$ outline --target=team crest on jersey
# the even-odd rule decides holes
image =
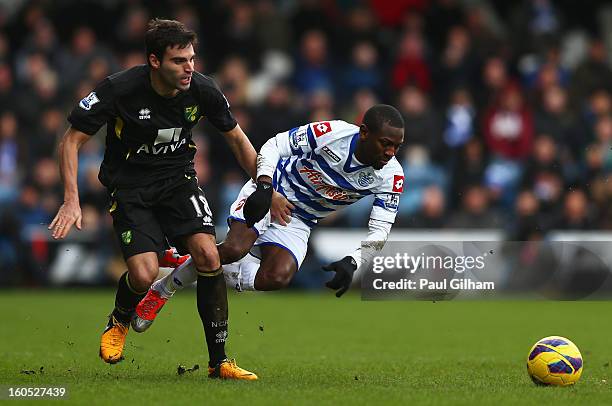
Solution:
[[[197,120],[199,111],[198,105],[195,105],[191,106],[185,107],[184,113],[185,117],[186,120],[190,122],[194,122]]]
[[[403,192],[403,190],[404,176],[398,175],[394,175],[392,192],[401,193]]]
[[[363,171],[358,173],[358,179],[357,183],[361,186],[366,187],[370,185],[374,182],[374,177],[372,173],[368,171]]]
[[[132,240],[132,232],[131,230],[127,230],[127,231],[122,232],[121,236],[122,242],[126,245],[130,244]]]
[[[92,92],[89,94],[80,101],[79,104],[80,107],[85,110],[90,110],[94,104],[98,103],[100,101],[97,96],[95,92]]]
[[[320,137],[329,132],[331,132],[331,126],[330,122],[326,121],[322,122],[312,124],[313,130],[316,137]]]

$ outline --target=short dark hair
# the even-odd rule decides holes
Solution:
[[[384,124],[387,124],[392,127],[404,129],[404,121],[400,112],[394,106],[383,104],[377,104],[368,109],[364,115],[363,122],[370,132],[376,133],[380,132]]]
[[[149,55],[153,54],[162,62],[164,53],[167,47],[179,46],[179,48],[184,48],[191,44],[195,46],[197,43],[197,36],[195,32],[188,29],[183,23],[174,20],[158,19],[153,19],[149,21],[147,31],[145,35],[145,49],[147,61],[148,62]]]

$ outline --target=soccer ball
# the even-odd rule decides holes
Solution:
[[[558,336],[550,336],[540,340],[533,346],[529,352],[527,360],[527,370],[533,382],[539,385],[549,385],[564,386],[571,385],[577,382],[582,374],[583,366],[583,361],[579,350],[575,344],[566,338]]]

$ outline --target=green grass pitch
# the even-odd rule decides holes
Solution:
[[[0,294],[0,307],[3,313],[0,334],[0,386],[66,386],[69,392],[68,401],[80,404],[127,405],[146,404],[414,404],[433,405],[456,404],[534,404],[612,404],[611,302],[520,302],[516,301],[384,302],[362,302],[356,294],[337,299],[331,293],[311,295],[292,293],[230,294],[230,339],[227,352],[242,366],[258,373],[260,380],[256,382],[225,382],[207,379],[205,371],[206,359],[202,330],[195,306],[195,290],[179,292],[168,304],[150,330],[143,334],[129,333],[124,362],[107,366],[98,357],[99,337],[114,299],[114,292],[108,291],[5,291]],[[527,352],[536,340],[549,335],[567,336],[578,345],[584,358],[585,370],[578,384],[569,388],[537,387],[527,377],[525,364]],[[177,375],[178,364],[188,367],[199,364],[200,370]]]

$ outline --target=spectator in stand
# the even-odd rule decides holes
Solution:
[[[497,228],[501,227],[504,223],[500,217],[489,205],[489,199],[487,190],[482,185],[477,184],[467,186],[462,193],[462,206],[460,210],[450,217],[448,226],[454,228],[470,229]]]
[[[485,172],[485,178],[487,185],[491,190],[494,202],[501,207],[510,209],[513,205],[521,175],[523,161],[530,154],[534,130],[532,113],[525,103],[521,91],[514,83],[506,87],[499,96],[497,101],[485,111],[483,122],[483,134],[488,147],[492,155],[492,159]]]
[[[571,89],[571,97],[576,103],[588,97],[591,93],[599,89],[612,89],[612,69],[609,62],[604,41],[600,38],[593,38],[589,45],[588,57],[581,63],[577,67],[573,75],[570,87]]]
[[[35,54],[39,54],[44,55],[45,59],[49,61],[51,66],[57,70],[62,52],[56,33],[55,28],[49,20],[43,18],[33,27],[33,31],[26,38],[24,43],[17,53],[15,60],[17,70],[23,72],[26,68],[28,56]]]
[[[476,96],[476,104],[479,110],[484,109],[495,101],[499,96],[503,89],[507,87],[510,82],[508,75],[506,63],[500,56],[492,56],[484,61],[481,76],[482,83],[478,83],[473,89],[474,93]]]
[[[289,23],[295,42],[299,42],[308,31],[315,30],[325,36],[331,35],[334,24],[331,13],[332,3],[327,3],[325,8],[318,0],[298,0],[296,6],[291,10],[292,12],[289,18]]]
[[[259,0],[256,5],[255,20],[255,27],[257,40],[261,46],[267,50],[286,51],[290,48],[292,32],[288,22],[275,1],[271,0]]]
[[[356,92],[363,89],[368,89],[380,97],[383,93],[383,76],[378,61],[378,52],[372,43],[363,41],[356,44],[353,48],[351,62],[343,71],[341,77],[342,86],[339,90],[341,97],[346,100],[353,96]]]
[[[300,49],[300,53],[296,61],[295,66],[294,82],[297,90],[307,95],[319,90],[333,91],[334,87],[333,83],[334,67],[328,52],[327,38],[322,31],[314,30],[310,30],[305,33],[301,40]]]
[[[308,116],[308,122],[332,120],[337,117],[334,109],[335,101],[332,93],[325,89],[319,89],[309,94],[307,101],[309,115]]]
[[[39,194],[39,202],[47,217],[50,221],[60,206],[61,200],[61,195],[62,187],[61,187],[59,170],[54,159],[44,158],[37,162],[30,174],[31,178],[30,182],[36,189]]]
[[[417,32],[407,31],[402,36],[400,40],[395,60],[392,69],[392,88],[397,91],[407,86],[414,86],[425,92],[429,92],[432,86],[431,69],[426,61],[424,41],[421,34]]]
[[[6,110],[10,108],[13,104],[15,99],[15,95],[13,89],[13,74],[9,65],[0,61],[0,110]]]
[[[532,153],[526,163],[525,169],[522,176],[522,186],[525,188],[533,188],[537,178],[538,173],[545,172],[553,172],[561,174],[562,173],[562,169],[559,158],[557,145],[552,137],[543,133],[537,137],[534,143],[534,147]]]
[[[591,183],[589,188],[589,192],[597,214],[598,212],[597,220],[599,228],[603,230],[612,230],[612,182],[609,182],[608,175],[595,178]]]
[[[224,25],[224,35],[225,40],[223,46],[226,51],[226,54],[216,55],[213,57],[223,59],[229,53],[240,56],[246,62],[249,69],[254,69],[258,68],[261,51],[257,35],[253,6],[250,2],[244,1],[236,1],[230,11],[230,15],[229,19]]]
[[[612,98],[609,91],[607,89],[599,88],[594,91],[585,102],[582,111],[582,116],[581,127],[584,128],[585,136],[581,139],[577,140],[573,147],[581,151],[584,147],[595,139],[595,127],[599,118],[606,115],[612,115]]]
[[[249,84],[250,74],[248,65],[242,57],[238,56],[232,56],[225,60],[220,70],[217,80],[219,85],[222,89],[228,101],[232,107],[247,105],[250,99],[250,93]]]
[[[279,82],[274,85],[265,97],[263,104],[254,107],[253,116],[257,118],[252,124],[252,129],[249,133],[249,137],[256,151],[270,138],[276,134],[294,127],[303,123],[307,122],[305,116],[293,105],[292,100],[295,96],[293,91],[286,82]]]
[[[12,203],[17,197],[19,193],[19,187],[24,163],[24,149],[19,145],[18,132],[19,131],[17,117],[12,111],[5,111],[0,117],[0,212],[7,205]]]
[[[104,44],[99,42],[94,31],[90,27],[82,26],[76,29],[72,37],[72,46],[68,51],[63,53],[60,63],[61,78],[63,87],[68,87],[86,78],[85,76],[88,71],[88,67],[91,61],[97,58],[102,58],[112,62],[114,58],[112,54]]]
[[[337,37],[336,48],[344,60],[348,60],[351,56],[351,52],[358,43],[368,43],[373,45],[381,55],[383,60],[386,60],[387,55],[385,48],[381,43],[382,32],[378,24],[372,11],[362,5],[358,5],[351,8],[347,13],[345,24],[339,31]]]
[[[149,13],[143,7],[137,6],[130,6],[125,12],[115,32],[115,46],[118,51],[122,53],[127,53],[136,51],[141,52],[142,46],[144,42],[145,34],[147,28],[147,24],[150,18]]]
[[[599,176],[606,175],[606,176],[612,172],[612,116],[604,115],[599,118],[595,127],[595,141],[586,148],[584,163],[585,164],[583,180],[587,184]]]
[[[533,119],[531,111],[525,102],[520,89],[515,83],[506,86],[496,101],[485,111],[483,123],[483,132],[487,145],[494,156],[511,161],[517,162],[525,158],[530,153],[534,134]]]
[[[422,90],[415,86],[408,86],[403,88],[399,96],[398,108],[402,114],[405,122],[405,133],[407,134],[402,149],[412,145],[421,145],[425,147],[433,160],[437,162],[444,162],[445,158],[445,146],[442,137],[442,125],[440,122],[440,118],[430,105],[428,98]]]
[[[431,38],[432,46],[436,49],[443,49],[447,36],[449,30],[453,27],[460,24],[465,21],[465,10],[459,0],[440,0],[436,1],[432,1],[425,14],[426,20],[427,38]]]
[[[368,109],[379,102],[379,101],[375,94],[370,89],[361,89],[354,94],[352,104],[344,108],[344,109],[340,114],[340,118],[345,121],[359,125],[361,124],[365,113]]]
[[[540,224],[544,230],[549,230],[554,227],[562,202],[564,187],[564,180],[558,171],[542,170],[535,172],[531,190],[538,200],[540,205],[539,215]]]
[[[101,213],[108,209],[107,197],[108,193],[105,187],[99,181],[98,176],[99,166],[94,163],[91,163],[82,171],[83,175],[81,183],[83,186],[81,189],[81,196],[80,201],[83,206],[87,205],[97,210]]]
[[[65,130],[64,113],[57,108],[53,108],[46,109],[42,114],[41,120],[39,128],[28,140],[30,147],[29,151],[30,155],[30,160],[33,162],[37,161],[43,158],[49,158],[53,156],[57,145],[58,139],[61,134]]]
[[[541,58],[534,57],[534,63],[525,63],[525,68],[523,68],[523,79],[527,88],[540,93],[552,86],[560,86],[565,88],[568,84],[570,75],[568,69],[561,64],[559,48],[557,44],[553,44],[544,49],[544,56]]]
[[[588,198],[585,192],[581,189],[575,189],[566,194],[563,205],[563,210],[559,220],[555,225],[555,229],[572,230],[589,230],[593,228],[594,224],[592,216],[595,214],[589,206]]]
[[[404,225],[411,228],[430,229],[439,229],[444,227],[447,223],[446,208],[446,201],[444,191],[438,186],[434,185],[426,188],[423,193],[422,197],[421,208],[414,216],[404,216],[398,225]]]
[[[541,223],[539,213],[539,201],[532,191],[528,190],[524,190],[517,195],[515,207],[515,218],[511,225],[509,232],[511,240],[520,241],[537,240],[541,240],[545,231]]]
[[[446,192],[448,185],[448,176],[444,171],[442,167],[431,160],[429,152],[424,146],[418,145],[413,145],[408,147],[404,150],[403,157],[400,161],[403,167],[405,176],[404,183],[409,186],[404,191],[401,198],[399,208],[400,217],[406,215],[412,215],[421,209],[424,192],[428,187],[435,186]]]
[[[468,32],[466,28],[462,26],[454,26],[449,31],[446,46],[439,59],[435,73],[435,79],[434,98],[438,104],[444,103],[449,99],[450,93],[453,89],[466,85],[472,82],[476,75],[478,65],[478,61],[471,47],[471,40]]]
[[[452,182],[450,194],[450,205],[452,209],[456,209],[461,199],[461,194],[465,185],[478,184],[483,184],[485,171],[488,164],[486,151],[483,144],[479,138],[471,138],[462,148],[458,158],[454,163],[452,168]]]
[[[460,148],[468,142],[474,134],[476,127],[475,119],[476,111],[472,101],[472,97],[467,88],[457,88],[452,92],[449,106],[446,111],[446,126],[444,132],[444,141],[449,149],[454,150]]]
[[[576,117],[569,108],[568,103],[568,96],[566,90],[558,86],[550,86],[543,92],[541,103],[535,114],[535,118],[534,129],[537,134],[546,134],[551,135],[555,142],[564,145],[570,145],[573,141],[579,131],[577,127]]]

